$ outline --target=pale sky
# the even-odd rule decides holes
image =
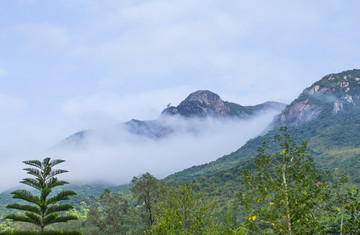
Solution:
[[[13,155],[26,144],[40,153],[65,137],[81,129],[104,127],[131,119],[156,119],[167,104],[177,105],[191,92],[201,89],[208,89],[218,94],[225,100],[245,105],[251,105],[271,100],[289,103],[304,89],[327,74],[360,67],[360,29],[360,2],[356,0],[303,0],[299,1],[273,0],[252,1],[232,0],[227,1],[205,0],[131,0],[64,0],[60,1],[34,0],[0,0],[0,158],[5,159]]]

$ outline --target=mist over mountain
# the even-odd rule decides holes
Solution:
[[[195,135],[200,133],[205,127],[200,122],[193,126],[194,120],[201,119],[217,119],[226,122],[232,120],[248,120],[265,112],[272,111],[279,112],[284,109],[285,104],[277,102],[270,101],[253,106],[242,106],[238,104],[221,100],[219,95],[207,90],[199,90],[191,94],[175,108],[169,104],[167,108],[163,110],[158,119],[145,121],[134,119],[127,122],[115,125],[102,130],[86,130],[80,131],[64,139],[57,147],[65,148],[70,147],[78,148],[86,145],[87,139],[96,139],[108,143],[122,142],[124,137],[124,133],[152,139],[159,139],[182,133],[187,133]],[[132,138],[128,136],[124,138]]]
[[[260,134],[273,119],[275,115],[280,113],[286,105],[275,102],[268,102],[254,106],[244,106],[224,101],[215,93],[208,91],[198,91],[191,94],[176,107],[170,106],[165,109],[156,120],[143,121],[135,119],[99,130],[85,130],[68,137],[48,152],[56,156],[64,156],[68,164],[68,169],[72,172],[73,180],[80,182],[102,181],[117,184],[128,183],[133,176],[146,172],[150,172],[160,178],[192,166],[212,161],[240,147],[248,140]],[[180,110],[176,113],[175,109]]]

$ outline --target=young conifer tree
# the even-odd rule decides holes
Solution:
[[[246,190],[238,195],[241,209],[244,216],[243,221],[243,227],[252,233],[287,234],[322,234],[325,229],[321,222],[321,216],[324,211],[324,203],[328,197],[327,183],[322,178],[327,175],[321,175],[313,160],[306,152],[307,143],[303,142],[301,145],[297,145],[292,139],[288,133],[286,127],[280,127],[281,134],[274,137],[274,148],[272,148],[266,143],[258,149],[259,154],[256,159],[256,168],[250,171],[245,171],[244,180],[246,186]]]
[[[69,211],[74,208],[71,204],[60,204],[58,203],[64,200],[69,200],[69,196],[77,194],[73,191],[69,190],[64,190],[53,196],[49,197],[50,194],[53,188],[67,184],[68,182],[60,180],[56,177],[57,175],[69,171],[58,169],[53,169],[54,166],[65,161],[58,159],[52,160],[49,158],[45,158],[42,162],[38,160],[34,160],[24,161],[25,164],[35,167],[36,168],[25,168],[24,170],[29,174],[35,176],[35,178],[26,178],[19,182],[34,188],[40,192],[39,195],[35,195],[26,190],[17,190],[11,193],[14,197],[12,198],[21,199],[27,202],[27,204],[23,204],[15,203],[7,205],[7,208],[25,211],[24,215],[13,214],[7,215],[5,219],[11,219],[15,221],[26,222],[34,224],[40,227],[42,232],[46,226],[54,223],[65,222],[78,219],[75,215],[59,215],[59,212]]]

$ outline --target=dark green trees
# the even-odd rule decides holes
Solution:
[[[148,227],[150,227],[154,224],[155,220],[155,204],[159,202],[163,196],[166,188],[166,184],[162,181],[153,176],[149,173],[145,173],[138,177],[133,177],[130,189],[136,201],[143,203],[144,214],[143,216],[144,220]]]
[[[24,200],[27,204],[21,204],[15,203],[7,205],[7,208],[25,211],[24,215],[12,214],[5,217],[7,219],[11,219],[17,221],[32,223],[40,227],[42,232],[46,226],[54,223],[65,222],[70,220],[79,219],[75,216],[71,215],[66,215],[60,216],[59,212],[67,211],[75,207],[69,204],[60,204],[58,203],[64,200],[68,200],[70,195],[76,195],[76,193],[70,190],[62,191],[51,197],[49,196],[53,188],[69,183],[65,181],[59,180],[55,177],[59,174],[67,172],[66,170],[57,169],[53,169],[54,166],[65,161],[63,160],[52,160],[49,158],[45,158],[42,162],[37,160],[24,161],[23,163],[36,168],[25,168],[24,170],[29,174],[36,178],[26,178],[21,181],[21,183],[25,184],[39,191],[39,195],[35,195],[26,190],[17,190],[12,193],[14,198]]]
[[[331,220],[332,222],[332,229],[335,230],[340,231],[340,234],[360,234],[360,192],[358,188],[353,188],[348,185],[348,178],[345,176],[340,176],[339,181],[335,183],[334,187],[335,193],[333,200],[334,200],[333,207],[333,211],[335,214]]]
[[[244,180],[247,188],[246,192],[239,195],[240,203],[243,215],[243,225],[248,231],[257,232],[283,234],[313,234],[320,233],[324,228],[321,226],[320,219],[323,204],[327,198],[326,184],[321,178],[312,159],[306,155],[306,141],[298,146],[286,132],[286,128],[282,127],[280,130],[282,135],[276,135],[274,139],[274,149],[270,148],[266,144],[258,150],[259,153],[256,159],[256,169],[252,171],[246,171]]]
[[[140,215],[137,214],[135,208],[129,205],[128,201],[124,198],[118,194],[114,193],[107,189],[105,189],[104,193],[92,204],[89,211],[85,222],[81,230],[85,234],[90,235],[94,234],[99,235],[138,234],[142,234],[146,230],[145,225],[142,221]]]

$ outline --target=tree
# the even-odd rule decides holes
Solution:
[[[344,196],[342,202],[341,208],[340,210],[342,214],[341,225],[341,235],[344,234],[359,234],[360,232],[360,203],[359,198],[360,194],[359,189],[354,189],[350,187],[349,189]],[[348,215],[346,221],[344,221],[344,215]]]
[[[213,215],[215,204],[214,202],[207,204],[200,194],[196,194],[191,188],[185,185],[169,191],[168,194],[167,200],[160,204],[160,209],[158,218],[156,224],[152,226],[150,233],[162,235],[169,234],[215,234],[215,219]]]
[[[121,196],[115,193],[112,193],[109,189],[105,189],[104,193],[92,204],[88,212],[86,220],[82,229],[80,230],[87,234],[106,235],[110,234],[114,235],[121,234],[141,234],[145,230],[145,226],[142,222],[140,216],[137,215],[134,208],[130,206],[127,200]]]
[[[15,203],[7,205],[7,208],[25,211],[24,215],[11,214],[4,217],[7,219],[34,224],[40,227],[43,232],[46,226],[54,223],[65,222],[72,220],[78,219],[78,217],[71,215],[64,215],[60,216],[59,212],[69,211],[75,207],[69,204],[60,204],[58,203],[64,200],[69,200],[69,196],[77,194],[70,190],[64,190],[49,198],[49,196],[53,188],[67,184],[68,182],[60,180],[56,177],[57,175],[69,171],[58,169],[53,169],[54,166],[63,162],[64,160],[45,158],[42,162],[37,160],[24,161],[25,164],[35,167],[36,168],[25,168],[24,170],[29,174],[35,176],[35,178],[26,178],[19,182],[34,188],[39,191],[39,195],[35,195],[26,190],[17,190],[12,192],[14,198],[23,200],[27,202],[27,204],[23,204]]]
[[[133,177],[130,189],[134,197],[138,202],[143,203],[143,207],[145,211],[144,220],[149,228],[154,224],[155,220],[154,215],[154,204],[158,203],[166,189],[166,185],[163,181],[159,180],[153,176],[149,173],[145,173],[138,177]]]
[[[335,212],[336,212],[334,217],[340,216],[340,231],[340,235],[345,234],[360,234],[360,192],[358,188],[353,188],[348,185],[347,186],[348,180],[347,176],[342,175],[339,179],[339,183],[335,181],[335,187],[334,185],[335,193]]]
[[[255,232],[259,231],[280,234],[314,234],[319,233],[325,229],[320,222],[320,217],[324,203],[327,197],[327,184],[322,179],[314,163],[312,158],[306,155],[307,142],[304,142],[299,146],[293,141],[288,133],[286,127],[280,127],[281,134],[274,137],[274,142],[275,148],[270,148],[268,143],[264,143],[258,150],[258,155],[256,159],[256,169],[252,171],[245,171],[244,180],[246,187],[246,191],[238,195],[240,206],[244,217],[243,221],[243,225],[247,230]]]

